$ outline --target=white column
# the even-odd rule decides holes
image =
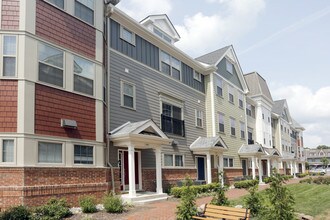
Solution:
[[[271,162],[269,158],[267,160],[267,176],[270,177],[271,173],[271,168],[270,170],[271,166]]]
[[[162,176],[161,159],[161,148],[159,147],[157,148],[156,149],[156,192],[159,194],[163,193],[162,182]]]
[[[294,174],[293,172],[294,178],[296,178],[296,173],[298,173],[297,163],[295,160],[294,165]]]
[[[262,174],[263,170],[261,158],[258,158],[259,164],[258,162],[259,168],[258,166],[259,176],[259,184],[263,184],[262,178]]]
[[[207,157],[207,182],[209,185],[212,181],[212,177],[211,166],[211,156],[209,152],[208,151],[206,155]]]
[[[256,178],[255,167],[255,157],[252,157],[252,176],[254,180]]]
[[[221,184],[221,186],[224,186],[224,179],[223,164],[223,154],[219,154],[218,157],[219,157],[218,164],[219,162],[218,167],[218,172],[221,173],[222,173],[221,179],[219,179],[219,181]]]
[[[135,146],[131,145],[129,146],[128,147],[128,156],[129,174],[129,197],[134,197],[136,196],[135,179],[135,162],[134,147]]]
[[[302,173],[305,173],[306,172],[305,167],[305,162],[302,162]]]
[[[293,164],[291,160],[290,163],[290,175],[293,175]]]

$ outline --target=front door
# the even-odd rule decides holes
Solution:
[[[203,157],[197,157],[197,168],[198,176],[198,180],[205,180],[205,158]]]
[[[125,190],[124,191],[129,189],[129,181],[130,183],[129,174],[129,170],[128,155],[128,151],[119,151],[120,169],[121,190]],[[135,152],[134,154],[135,166],[135,179],[136,189],[139,189],[139,173],[140,175],[139,168],[139,152]]]
[[[263,171],[262,175],[265,176],[267,175],[267,160],[262,160],[262,165]]]
[[[243,172],[243,176],[247,176],[248,174],[248,172],[247,167],[248,169],[247,164],[247,160],[246,159],[242,159],[242,166]]]

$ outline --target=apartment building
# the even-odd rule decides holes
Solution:
[[[323,165],[323,161],[321,160],[324,158],[328,158],[326,159],[330,160],[330,149],[316,149],[304,148],[306,163],[307,161],[310,166],[311,167],[319,165]]]
[[[31,206],[42,204],[55,195],[61,197],[65,195],[71,204],[77,204],[77,200],[80,195],[91,194],[101,196],[108,188],[108,171],[105,167],[104,150],[105,146],[104,131],[104,112],[105,104],[103,96],[103,80],[104,8],[103,1],[79,0],[68,1],[60,0],[0,0],[0,58],[0,205],[1,209],[19,204]]]

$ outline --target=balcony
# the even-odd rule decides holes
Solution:
[[[166,133],[172,134],[180,136],[185,137],[185,127],[184,122],[185,121],[181,120],[166,116],[162,114],[161,117],[161,129]]]

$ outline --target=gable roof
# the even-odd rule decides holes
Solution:
[[[209,53],[196,58],[195,59],[195,60],[208,64],[212,65],[217,63],[223,56],[224,58],[224,56],[227,51],[231,46],[230,45],[222,48]]]
[[[195,151],[217,151],[221,151],[229,149],[223,140],[220,136],[215,136],[217,137],[198,137],[190,146],[190,150]]]
[[[238,152],[239,155],[243,155],[248,156],[248,155],[252,156],[257,155],[266,155],[266,153],[263,147],[261,146],[263,145],[257,144],[253,144],[247,145],[249,144],[243,144],[240,148]]]
[[[267,155],[271,157],[281,157],[281,155],[278,149],[274,148],[271,148],[263,147]]]
[[[244,77],[246,81],[249,91],[249,96],[262,96],[272,104],[273,102],[273,101],[269,88],[265,79],[256,72],[252,72],[252,73],[245,74]]]
[[[285,111],[285,113],[287,117],[287,119],[284,119],[288,121],[286,122],[292,123],[292,119],[289,111],[287,103],[285,99],[281,99],[283,100],[278,100],[274,101],[274,104],[272,109],[272,113],[274,113],[282,118],[284,117],[282,115]]]

